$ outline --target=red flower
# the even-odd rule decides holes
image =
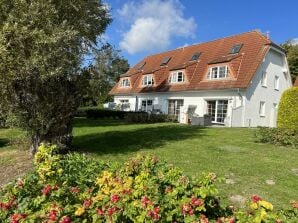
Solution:
[[[46,196],[49,195],[49,194],[52,189],[51,185],[47,185],[43,187],[45,188],[42,189],[42,194]]]
[[[262,200],[262,198],[256,195],[253,195],[251,198],[251,199],[253,203],[257,203],[257,202]]]
[[[107,212],[108,216],[112,216],[117,210],[118,212],[118,208],[116,207],[111,207],[113,208],[109,207],[107,210]]]
[[[159,207],[154,207],[153,211],[158,214],[160,211]]]
[[[204,204],[204,200],[203,199],[199,199],[195,197],[193,197],[190,202],[190,204],[194,207],[202,206]]]
[[[85,208],[89,208],[91,206],[92,202],[92,200],[88,199],[89,200],[85,200],[83,204],[83,205]]]
[[[182,213],[185,215],[192,215],[194,213],[192,207],[188,204],[183,204],[182,207]]]
[[[71,223],[71,218],[67,216],[66,216],[58,223]]]
[[[56,220],[57,216],[57,211],[55,210],[51,210],[49,214],[49,220],[54,221]]]
[[[102,208],[98,208],[97,213],[97,214],[101,216],[102,215],[104,215],[104,212]]]
[[[71,193],[75,193],[73,194],[79,193],[79,191],[78,187],[71,187],[70,189]]]
[[[148,205],[152,205],[153,203],[148,197],[144,196],[141,198],[141,201],[144,207],[147,207]]]
[[[120,200],[120,196],[118,195],[112,195],[111,197],[111,201],[114,203],[116,203]]]
[[[10,216],[11,220],[10,222],[13,223],[20,223],[18,222],[22,219],[24,219],[28,216],[27,215],[23,213],[21,214],[14,214]]]

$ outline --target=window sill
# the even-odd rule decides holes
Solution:
[[[275,89],[273,90],[278,91],[280,90],[275,88]]]
[[[263,118],[266,116],[264,115],[258,115]]]
[[[267,88],[267,85],[261,85],[262,87]]]

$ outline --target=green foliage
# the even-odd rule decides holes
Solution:
[[[87,118],[92,119],[103,119],[107,118],[120,119],[124,119],[125,115],[128,112],[115,110],[100,109],[92,108],[94,109],[89,109],[85,110],[86,116]]]
[[[0,0],[0,105],[1,112],[5,107],[5,114],[13,116],[10,120],[14,120],[13,124],[23,128],[32,136],[32,141],[35,149],[41,140],[59,141],[63,138],[70,138],[62,143],[68,143],[71,139],[71,121],[80,101],[81,76],[85,73],[81,66],[83,60],[86,54],[91,52],[96,46],[97,39],[104,31],[111,20],[106,7],[99,0],[57,1],[44,1]]]
[[[278,145],[290,146],[297,147],[298,149],[298,130],[296,129],[275,128],[261,127],[260,127],[256,132],[256,137],[258,142],[264,143],[268,143]]]
[[[85,93],[83,97],[83,105],[96,105],[104,103],[111,100],[111,98],[108,94],[111,89],[115,84],[116,81],[118,81],[120,75],[126,72],[129,68],[128,61],[118,54],[121,53],[109,44],[104,44],[96,53],[95,60],[95,64],[90,67],[89,70],[88,81],[88,85]]]
[[[277,125],[280,128],[298,129],[298,87],[292,87],[284,92],[281,98],[278,110]]]
[[[193,179],[188,177],[179,169],[160,161],[154,156],[148,156],[138,155],[121,166],[113,164],[99,162],[85,156],[77,154],[69,154],[65,156],[57,155],[57,146],[43,144],[37,153],[35,159],[35,170],[23,178],[9,184],[0,191],[0,220],[4,223],[13,222],[17,223],[26,222],[57,222],[61,223],[72,222],[183,222],[230,222],[276,222],[280,219],[291,220],[297,220],[297,212],[294,204],[292,209],[274,213],[272,204],[256,196],[252,196],[252,201],[249,205],[249,211],[240,211],[222,208],[217,197],[218,191],[215,185],[218,180],[213,173],[205,174]]]
[[[293,43],[290,39],[289,41],[288,41],[281,45],[284,49],[286,51],[288,63],[291,75],[293,82],[295,81],[296,77],[298,77],[298,45],[294,44]]]
[[[154,123],[171,122],[177,122],[176,118],[174,115],[160,114],[150,114],[143,112],[133,112],[131,113],[127,113],[125,116],[125,120],[129,123]]]

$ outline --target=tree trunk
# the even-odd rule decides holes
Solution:
[[[32,157],[34,157],[35,154],[38,150],[38,148],[40,144],[41,140],[39,136],[35,135],[36,136],[32,136],[31,139],[31,147],[30,152]]]

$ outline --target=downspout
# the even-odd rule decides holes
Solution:
[[[138,96],[136,96],[135,99],[136,100],[135,105],[135,112],[139,111],[138,110]]]

